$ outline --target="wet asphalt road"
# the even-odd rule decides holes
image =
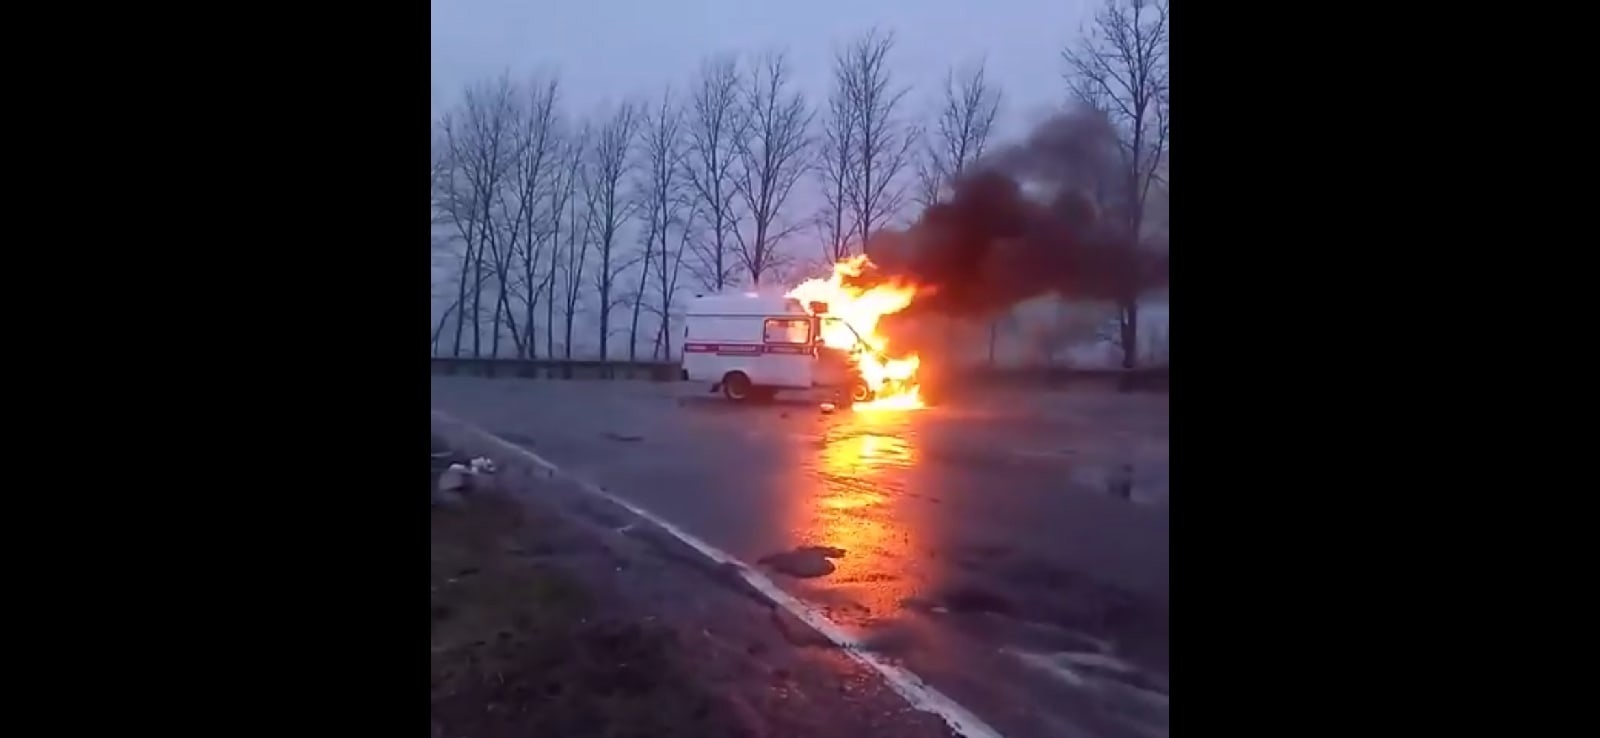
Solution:
[[[1095,390],[1047,394],[997,391],[914,412],[823,414],[805,397],[762,406],[735,406],[690,385],[435,377],[433,406],[523,445],[749,563],[803,544],[843,548],[830,575],[801,579],[774,573],[773,578],[973,710],[1008,737],[1165,735],[1167,731],[1168,612],[1167,397],[1148,394],[1121,395]]]

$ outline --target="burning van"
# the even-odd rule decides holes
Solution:
[[[712,392],[720,390],[731,400],[768,399],[780,391],[830,387],[857,410],[904,410],[924,407],[918,382],[919,357],[915,353],[899,356],[890,355],[886,337],[878,333],[879,318],[903,310],[915,296],[916,288],[892,281],[865,286],[852,283],[870,263],[865,256],[852,256],[834,265],[828,277],[808,280],[781,295],[750,292],[698,296],[689,307],[686,317],[683,362],[684,379],[711,383]]]
[[[754,293],[726,293],[697,296],[687,307],[682,366],[686,380],[710,383],[712,392],[721,391],[729,400],[771,399],[778,391],[832,388],[853,402],[871,402],[876,393],[857,368],[852,355],[867,348],[858,340],[849,348],[833,347],[823,340],[828,331],[841,330],[833,325],[837,319],[827,315],[828,305],[817,301],[807,305],[792,297]]]

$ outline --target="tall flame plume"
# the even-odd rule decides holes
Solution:
[[[822,322],[822,339],[825,346],[847,351],[868,387],[874,391],[874,398],[868,402],[855,404],[855,410],[903,410],[923,407],[917,376],[921,361],[917,354],[893,357],[887,338],[877,331],[878,322],[883,316],[899,312],[911,304],[917,293],[916,286],[894,281],[862,287],[851,284],[852,279],[860,276],[871,263],[864,254],[848,258],[835,264],[829,277],[808,280],[786,294],[810,309],[813,302],[827,303],[827,314]]]

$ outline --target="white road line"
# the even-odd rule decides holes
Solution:
[[[714,562],[734,566],[746,582],[771,601],[811,627],[857,661],[877,671],[895,692],[905,698],[912,707],[939,716],[958,734],[967,738],[1003,738],[1000,734],[971,712],[912,673],[882,659],[821,614],[783,590],[758,570],[706,543],[656,515],[587,481],[565,473],[558,466],[527,449],[435,409],[433,418],[454,426],[509,454],[522,457],[553,474],[559,474],[579,484],[585,491],[618,505],[659,527]]]

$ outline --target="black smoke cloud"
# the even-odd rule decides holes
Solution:
[[[1102,115],[1075,110],[1046,120],[1023,141],[987,155],[954,181],[949,198],[926,209],[908,229],[877,233],[866,247],[874,267],[858,279],[863,285],[894,279],[919,285],[919,297],[901,316],[936,314],[957,317],[987,317],[1030,298],[1052,293],[1071,299],[1120,301],[1167,282],[1166,257],[1136,248],[1122,191],[1116,133]]]

